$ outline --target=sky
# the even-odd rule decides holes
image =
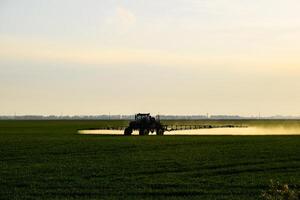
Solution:
[[[300,115],[300,0],[254,0],[250,1],[238,0],[166,0],[162,1],[126,0],[0,0],[0,115],[22,115],[29,114],[58,115],[133,114],[139,112],[150,112],[154,114],[221,114],[251,116],[290,115]]]

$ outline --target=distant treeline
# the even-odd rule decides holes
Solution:
[[[41,115],[2,115],[4,116],[0,116],[0,120],[130,120],[134,119],[134,115],[75,115],[71,116],[67,115],[60,116],[56,115],[47,115],[49,116]],[[300,116],[279,116],[261,117],[255,116],[247,117],[236,115],[209,115],[211,116],[205,115],[159,115],[160,119],[165,120],[205,120],[203,119],[218,120],[226,119],[230,120],[247,119],[300,119]]]

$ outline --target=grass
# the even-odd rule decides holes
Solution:
[[[263,190],[267,189],[271,179],[292,185],[296,189],[300,189],[300,136],[177,136],[155,137],[151,136],[141,137],[108,136],[94,135],[76,135],[77,129],[92,128],[112,125],[110,126],[126,125],[127,121],[0,121],[0,199],[259,199]],[[251,120],[247,121],[168,121],[164,123],[240,124],[254,126],[300,126],[300,122],[295,120],[280,121],[276,120],[263,121]]]

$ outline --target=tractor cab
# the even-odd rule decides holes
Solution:
[[[139,113],[135,115],[135,121],[140,121],[145,120],[146,121],[150,121],[151,118],[150,113],[142,114],[144,113]]]

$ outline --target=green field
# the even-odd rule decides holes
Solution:
[[[259,199],[261,191],[265,189],[271,179],[290,184],[296,188],[300,188],[300,136],[166,136],[158,137],[150,136],[136,137],[89,135],[77,135],[77,129],[91,128],[110,126],[126,125],[127,121],[0,121],[0,199]],[[277,126],[292,127],[300,127],[300,121],[291,120],[281,121],[275,120],[270,121],[169,121],[164,123],[171,123],[240,124],[244,125],[272,127]]]

